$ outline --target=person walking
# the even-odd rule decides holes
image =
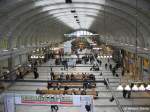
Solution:
[[[51,105],[51,112],[57,112],[58,110],[58,106],[56,105]]]
[[[91,112],[91,104],[87,104],[86,103],[85,108],[87,112]]]
[[[115,77],[116,71],[115,66],[112,70],[113,77],[114,75]]]
[[[112,64],[110,64],[109,66],[110,72],[112,69]]]
[[[108,85],[106,79],[104,79],[104,84],[106,87],[107,89],[108,87]]]

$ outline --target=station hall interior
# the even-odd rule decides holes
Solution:
[[[150,112],[150,0],[0,0],[0,112]]]

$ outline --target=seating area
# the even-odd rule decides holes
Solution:
[[[114,107],[112,112],[116,112],[115,108],[117,108],[117,103],[115,102],[116,98],[123,106],[123,101],[126,101],[124,105],[132,104],[131,100],[131,97],[137,101],[141,98],[143,99],[144,98],[140,96],[136,97],[137,96],[133,97],[136,93],[135,91],[131,93],[127,92],[123,93],[123,91],[117,91],[117,86],[120,82],[121,72],[121,65],[118,65],[118,62],[116,62],[112,59],[99,59],[95,57],[94,52],[91,53],[94,53],[90,55],[85,53],[86,57],[87,58],[80,58],[80,63],[76,62],[74,67],[73,65],[73,67],[68,64],[69,60],[73,59],[72,58],[68,56],[67,57],[65,64],[63,64],[63,59],[60,54],[60,56],[56,58],[52,58],[52,57],[45,62],[40,64],[38,59],[33,59],[35,60],[31,63],[31,67],[29,66],[23,66],[19,67],[11,73],[12,73],[16,74],[11,76],[16,76],[14,79],[16,82],[9,87],[7,91],[11,93],[15,92],[21,94],[32,94],[36,96],[39,96],[43,98],[51,98],[51,96],[66,96],[68,95],[73,97],[77,95],[84,97],[88,97],[86,96],[91,97],[94,102],[97,102],[94,105],[96,109],[96,112],[99,112],[99,107],[108,106],[111,111],[111,109],[112,104]],[[1,83],[0,88],[1,90],[5,89]],[[59,63],[56,63],[56,60],[59,60]],[[145,104],[142,104],[139,102],[140,106]],[[148,98],[149,98],[149,94],[148,97],[146,96]],[[84,54],[81,55],[84,56]],[[38,76],[35,75],[38,74]],[[128,99],[130,100],[125,100]]]
[[[80,82],[70,82],[68,83],[48,83],[47,87],[48,89],[53,88],[53,89],[58,88],[62,88],[66,86],[68,86],[72,88],[75,88],[73,87],[78,88],[96,88],[96,83],[90,82],[88,85],[88,82],[78,83]],[[87,85],[86,86],[86,84],[87,84]]]
[[[59,95],[61,94],[66,95],[64,94],[71,95],[91,95],[96,99],[98,95],[98,92],[94,90],[96,89],[93,89],[89,91],[81,90],[77,90],[73,89],[71,90],[38,90],[37,89],[36,94],[42,94],[40,95],[46,94]]]
[[[65,74],[64,73],[60,75],[59,74],[55,74],[54,72],[53,78],[54,80],[58,80],[62,78],[64,80],[84,80],[82,81],[87,80],[93,80],[94,81],[95,80],[95,76],[93,74],[89,74],[88,72],[88,74],[84,73],[80,74],[79,73],[75,74],[74,73],[68,74],[69,73]]]

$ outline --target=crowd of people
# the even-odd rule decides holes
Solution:
[[[79,74],[78,72],[77,74],[71,73],[70,76],[67,72],[67,74],[64,74],[64,72],[61,72],[60,75],[56,74],[55,74],[52,70],[50,74],[51,80],[95,80],[95,76],[92,74],[87,73],[83,73]],[[76,76],[77,76],[77,77],[76,78]]]
[[[50,74],[51,80],[60,80],[58,81],[66,80],[73,81],[78,80],[82,80],[83,82],[83,87],[79,88],[80,94],[83,95],[87,95],[86,90],[92,88],[92,84],[94,83],[90,83],[92,82],[87,80],[90,80],[95,81],[95,76],[96,75],[87,73],[77,74],[72,73],[70,74],[66,74],[63,72],[62,71],[59,75],[57,74],[56,74],[51,70]],[[94,59],[93,55],[85,55],[81,57],[83,58],[79,58],[79,56],[80,55],[76,54],[78,58],[77,57],[76,64],[92,64],[92,67],[89,69],[92,71],[100,71],[100,76],[104,75],[100,68],[102,65],[103,64],[101,60],[97,58],[97,55]],[[72,94],[76,95],[77,94],[75,90],[76,89],[72,89],[68,86],[62,86],[61,83],[55,83],[55,87],[54,84],[54,82],[49,82],[47,87],[48,89],[53,88],[53,90],[60,90],[60,88],[64,88],[64,94],[68,94],[67,93],[68,90],[72,90]],[[109,57],[106,63],[104,63],[105,70],[107,70],[111,71],[113,76],[119,77],[119,73],[118,75],[117,70],[121,67],[119,63],[115,63],[117,64],[114,66],[112,66]],[[55,59],[55,64],[58,65],[60,64],[63,65],[64,69],[62,70],[68,70],[68,67],[71,67],[68,64],[69,59],[64,59],[61,57],[57,59]],[[130,98],[131,96],[131,92],[129,91],[123,90],[123,98]],[[107,78],[105,79],[104,80],[104,84],[108,90],[109,88],[109,79]],[[34,68],[33,70],[35,78],[39,77],[38,76],[37,73],[37,68]],[[76,75],[80,75],[81,77],[80,79],[76,77],[78,76]],[[122,71],[122,75],[124,75],[124,71]]]

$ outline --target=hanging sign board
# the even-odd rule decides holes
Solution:
[[[55,95],[49,96],[51,95],[46,96],[45,94],[45,96],[35,95],[24,95],[20,96],[15,96],[15,104],[29,104],[33,105],[31,104],[36,105],[76,105],[76,106],[80,105],[80,96],[78,95],[72,95],[74,96],[68,95],[57,95],[53,96]]]

